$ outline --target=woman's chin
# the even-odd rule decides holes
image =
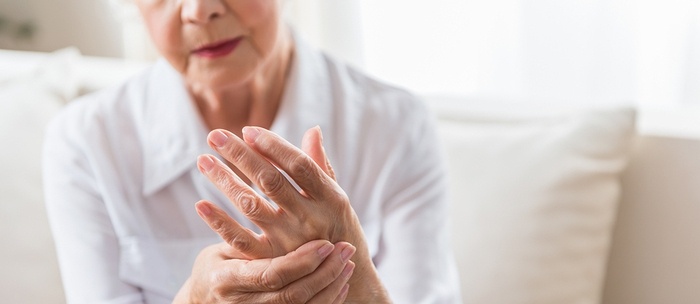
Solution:
[[[242,73],[242,70],[233,70],[229,69],[225,70],[217,69],[213,71],[202,71],[187,78],[194,83],[198,83],[202,87],[217,91],[229,88],[243,86],[252,79],[252,73]]]
[[[196,66],[189,70],[186,77],[188,80],[196,82],[203,86],[213,89],[240,86],[244,85],[252,79],[254,74],[253,66],[230,64],[223,63],[219,65],[203,65]]]

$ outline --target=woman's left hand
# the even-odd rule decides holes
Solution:
[[[214,204],[204,201],[198,203],[197,208],[207,207],[214,211],[202,219],[225,240],[242,252],[248,252],[251,259],[266,258],[281,256],[312,240],[324,239],[333,243],[344,241],[352,244],[358,249],[352,260],[357,266],[349,283],[351,287],[347,301],[385,302],[389,300],[372,263],[360,223],[345,193],[335,181],[334,174],[322,147],[320,129],[315,127],[307,131],[304,137],[302,151],[270,131],[255,127],[245,127],[243,131],[243,140],[232,133],[224,130],[213,130],[208,137],[210,146],[244,174],[267,196],[277,204],[279,208],[275,208],[260,196],[225,164],[212,155],[202,155],[198,160],[199,168],[233,203],[241,213],[262,229],[263,234],[259,235],[243,227]],[[280,171],[284,171],[301,189],[296,189]]]

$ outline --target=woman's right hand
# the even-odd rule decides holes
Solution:
[[[283,256],[273,258],[249,260],[243,258],[246,254],[238,251],[225,242],[209,246],[201,251],[194,264],[192,274],[177,294],[173,303],[342,303],[347,296],[349,287],[347,283],[352,274],[355,264],[350,260],[356,249],[347,242],[340,242],[334,245],[324,240],[314,240],[304,244],[297,249]]]

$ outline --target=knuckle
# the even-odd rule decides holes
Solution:
[[[332,187],[329,195],[329,199],[339,203],[344,206],[345,205],[349,206],[349,199],[347,195],[343,190],[338,187]]]
[[[301,178],[307,177],[311,175],[313,171],[311,160],[305,155],[297,155],[294,159],[290,165],[290,173],[297,177],[303,177]]]
[[[251,251],[253,246],[252,247],[251,241],[246,237],[241,236],[243,235],[239,235],[232,239],[231,244],[232,246],[242,252],[247,253]]]
[[[267,268],[261,275],[258,280],[259,280],[260,285],[267,289],[272,291],[281,289],[284,285],[284,281],[282,277],[279,272],[271,268]]]
[[[301,234],[307,239],[327,239],[328,237],[325,232],[326,232],[329,225],[327,222],[318,219],[314,217],[310,217],[306,214],[299,214],[298,218],[295,226],[301,230]]]
[[[244,252],[248,251],[252,246],[251,241],[242,233],[241,233],[235,229],[232,229],[222,224],[219,229],[215,229],[220,236],[229,244],[235,248]]]
[[[305,303],[308,299],[310,294],[307,288],[300,286],[299,287],[291,288],[286,289],[282,294],[282,303]]]
[[[242,212],[247,218],[254,219],[261,219],[263,214],[262,206],[260,204],[252,195],[248,194],[241,194],[238,198],[239,205]]]
[[[259,175],[260,187],[267,195],[272,197],[279,196],[283,193],[285,180],[281,173],[274,170],[263,170]]]
[[[212,229],[219,234],[226,234],[228,233],[226,227],[223,220],[219,218],[217,218],[210,222],[210,224]]]

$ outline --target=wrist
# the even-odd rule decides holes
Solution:
[[[353,275],[349,281],[350,289],[345,303],[392,303],[388,294],[371,259],[368,258],[361,261],[353,261],[357,264]]]
[[[173,300],[172,304],[188,304],[197,303],[192,299],[191,294],[191,280],[189,277],[180,289]]]

